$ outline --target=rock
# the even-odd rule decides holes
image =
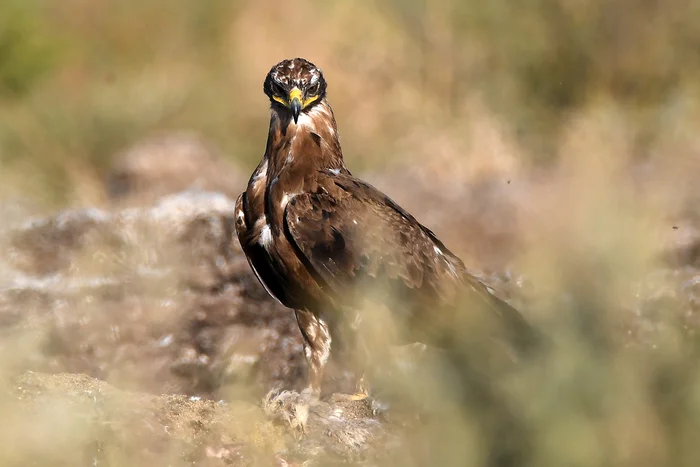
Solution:
[[[245,465],[249,463],[251,446],[244,446],[244,435],[251,424],[263,421],[254,407],[243,404],[229,407],[217,403],[184,396],[159,396],[121,391],[105,383],[83,375],[67,374],[50,375],[30,372],[18,377],[10,389],[11,399],[5,401],[5,410],[15,422],[13,430],[4,437],[17,440],[12,449],[2,450],[6,454],[20,459],[25,463],[45,463],[49,465],[109,465],[114,462],[132,465],[166,465],[165,459],[204,462],[200,465]]]
[[[680,266],[691,265],[696,267],[700,267],[700,221],[692,222],[689,220],[674,222],[667,231],[663,241],[663,259],[667,262],[673,265]]]
[[[80,372],[130,388],[158,393],[177,393],[213,396],[227,385],[253,384],[262,396],[273,385],[295,388],[305,373],[301,341],[293,313],[273,301],[259,285],[240,250],[232,225],[233,200],[219,193],[190,191],[164,197],[151,206],[129,208],[112,212],[98,209],[68,210],[51,217],[30,219],[0,232],[0,330],[37,335],[36,345],[26,356],[26,367],[37,371]]]
[[[192,190],[159,198],[156,202],[130,208],[67,210],[52,216],[32,218],[1,228],[0,245],[0,377],[10,384],[0,405],[4,418],[0,462],[10,465],[333,465],[339,463],[417,465],[480,465],[488,455],[490,465],[538,464],[537,452],[563,445],[557,456],[568,455],[572,439],[589,441],[580,452],[598,449],[590,440],[607,439],[622,413],[629,424],[614,432],[634,433],[633,451],[663,437],[657,411],[684,401],[680,394],[693,394],[689,381],[697,381],[696,354],[689,351],[698,327],[699,276],[696,260],[669,260],[613,297],[606,296],[607,284],[569,271],[568,290],[548,290],[543,308],[564,345],[534,364],[499,370],[490,364],[477,366],[478,379],[465,370],[459,355],[417,357],[410,351],[396,359],[397,370],[385,371],[379,358],[371,366],[383,375],[384,391],[373,393],[381,401],[357,401],[332,394],[313,404],[298,392],[305,370],[300,336],[292,313],[269,298],[251,272],[232,231],[234,201],[224,194]],[[535,309],[548,284],[536,284],[508,269],[505,274],[483,274],[526,311]],[[505,211],[490,220],[478,206],[461,205],[451,224],[458,235],[465,219],[481,219],[488,234],[509,216]],[[431,200],[415,194],[416,214],[431,212],[439,221],[438,208],[461,198],[443,193]],[[325,391],[339,390],[342,371],[331,369]],[[591,414],[583,399],[603,418],[589,425],[579,423]],[[486,190],[487,204],[498,210],[498,189]],[[485,352],[465,348],[464,356],[484,363]],[[672,410],[674,414],[691,414],[692,398]],[[510,244],[510,227],[503,223],[504,245]],[[565,432],[571,426],[587,428],[588,432]],[[464,203],[480,204],[476,193]],[[668,430],[674,440],[682,426]],[[466,342],[470,329],[459,329]]]
[[[174,465],[194,464],[207,466],[228,465],[269,465],[293,457],[303,456],[306,461],[350,458],[360,461],[377,456],[376,445],[385,434],[378,421],[366,415],[346,416],[347,408],[323,402],[308,414],[308,423],[312,426],[300,444],[291,431],[267,418],[259,406],[243,402],[223,403],[180,395],[155,395],[119,390],[104,382],[79,374],[48,374],[25,372],[13,380],[2,403],[6,422],[2,430],[5,447],[0,454],[2,463],[19,460],[24,464],[69,465]]]
[[[158,134],[136,143],[115,156],[114,161],[107,175],[107,191],[111,200],[122,205],[139,205],[152,202],[162,196],[190,189],[216,191],[234,198],[244,187],[247,177],[225,161],[214,147],[195,133],[187,132]]]

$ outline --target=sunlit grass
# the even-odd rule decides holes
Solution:
[[[692,307],[682,292],[693,270],[671,270],[661,260],[673,227],[699,221],[700,127],[698,37],[700,14],[691,2],[650,3],[542,1],[518,5],[507,2],[325,2],[310,0],[289,5],[276,2],[48,1],[14,2],[0,4],[0,217],[15,224],[32,214],[74,205],[101,205],[108,198],[103,180],[118,152],[153,133],[186,130],[204,136],[247,173],[264,152],[268,115],[261,82],[271,66],[285,57],[306,56],[325,71],[348,165],[355,173],[411,167],[437,196],[463,189],[465,206],[472,187],[495,181],[514,197],[511,225],[519,240],[507,259],[529,284],[526,290],[512,290],[527,317],[553,340],[552,350],[513,367],[487,360],[478,323],[454,330],[466,344],[450,359],[429,360],[412,373],[390,372],[375,376],[381,389],[425,417],[407,424],[403,446],[386,465],[695,466],[700,459],[696,438],[700,421],[700,350]],[[75,465],[100,433],[103,463],[129,466],[132,453],[117,449],[119,434],[99,424],[101,413],[89,404],[47,395],[29,415],[23,402],[4,397],[0,409],[8,421],[1,431],[0,464]],[[145,231],[134,245],[94,243],[74,259],[72,275],[119,276],[149,259],[177,258],[156,232]],[[41,318],[5,330],[0,347],[0,375],[6,382],[44,357],[49,336]],[[262,466],[284,446],[281,429],[271,427],[260,413],[232,412],[250,425],[224,424],[230,435],[251,444]],[[467,231],[440,231],[441,225],[431,225],[454,251],[476,255],[494,246]],[[458,368],[467,356],[475,360],[487,394],[483,400]],[[400,335],[401,327],[382,314],[379,329],[369,329],[378,348],[389,331]],[[184,463],[179,443],[164,447],[161,465]],[[108,382],[137,390],[148,389],[116,370]],[[153,295],[177,293],[173,280],[141,291]],[[232,386],[220,396],[247,399],[255,392]],[[154,312],[143,325],[157,329],[167,317]],[[17,253],[4,238],[0,265]],[[463,212],[446,197],[446,216]],[[414,212],[418,218],[439,219],[433,212]],[[76,315],[93,313],[93,304],[75,310]],[[31,299],[19,315],[33,316]]]
[[[381,4],[366,0],[350,3],[302,2],[283,14],[270,2],[250,4],[217,1],[195,6],[183,1],[166,7],[161,1],[86,3],[74,0],[58,4],[36,0],[18,10],[18,2],[7,3],[4,17],[25,18],[12,24],[6,45],[0,51],[0,60],[7,79],[22,84],[23,92],[5,96],[0,115],[0,161],[14,165],[24,177],[37,175],[50,190],[52,198],[65,202],[86,196],[73,186],[101,172],[120,148],[156,130],[192,129],[217,142],[228,156],[248,167],[262,154],[266,128],[266,102],[261,90],[262,79],[270,66],[283,57],[304,55],[324,68],[330,83],[329,97],[337,113],[346,154],[356,168],[385,167],[426,157],[437,134],[457,143],[480,116],[473,111],[484,105],[510,140],[522,145],[518,158],[533,161],[552,160],[556,153],[558,134],[575,112],[599,97],[618,99],[640,155],[648,154],[650,143],[662,137],[669,118],[697,94],[698,59],[693,51],[698,40],[692,7],[678,0],[661,13],[647,5],[615,19],[602,14],[604,3],[569,5],[553,0],[512,9],[508,4],[458,4],[447,0],[429,5],[421,1]],[[458,160],[479,151],[479,146],[456,145]],[[608,7],[614,13],[624,6],[614,2]],[[654,18],[654,29],[648,28],[648,18]],[[39,65],[21,65],[31,59]],[[26,77],[12,78],[22,70]],[[618,34],[621,27],[631,36]]]

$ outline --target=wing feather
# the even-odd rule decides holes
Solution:
[[[461,265],[438,247],[418,223],[407,219],[389,205],[355,196],[334,197],[327,193],[297,195],[287,206],[285,220],[290,239],[321,278],[336,293],[349,293],[348,288],[371,279],[375,284],[398,286],[436,298],[446,294],[462,281],[458,271]]]
[[[419,308],[434,310],[440,306],[453,307],[463,304],[465,297],[491,312],[504,324],[515,341],[530,341],[533,330],[517,310],[498,298],[476,277],[468,273],[462,262],[441,243],[433,233],[389,198],[375,188],[347,174],[328,178],[330,182],[316,192],[297,195],[287,204],[285,215],[285,231],[290,242],[294,244],[304,261],[327,289],[336,303],[367,297],[369,288],[374,299],[378,296],[396,304],[397,300],[412,312]]]

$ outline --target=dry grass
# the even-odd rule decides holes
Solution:
[[[324,2],[319,0],[242,2],[64,0],[60,2],[11,0],[0,3],[0,217],[12,222],[32,213],[68,206],[104,204],[107,195],[103,179],[116,154],[134,142],[162,131],[191,130],[220,147],[225,156],[247,172],[263,153],[268,118],[261,80],[279,59],[302,55],[322,67],[329,82],[329,98],[336,112],[346,159],[354,172],[372,171],[392,180],[394,170],[408,172],[445,202],[436,206],[411,195],[418,188],[395,183],[393,195],[433,228],[453,249],[484,268],[509,264],[526,278],[525,285],[512,287],[526,306],[527,317],[554,337],[556,350],[515,370],[485,369],[492,397],[487,404],[470,397],[452,368],[435,367],[420,379],[398,380],[397,390],[413,401],[432,401],[441,421],[419,428],[394,461],[409,465],[655,466],[699,464],[700,451],[695,440],[700,422],[700,373],[697,334],[698,270],[690,266],[672,268],[659,260],[677,231],[699,225],[700,123],[700,9],[686,0],[651,2],[538,0],[517,5],[503,1]],[[22,449],[0,451],[0,464],[19,465],[33,437],[56,453],[84,444],[90,425],[62,405],[10,430]],[[42,334],[30,326],[26,332],[4,338],[0,350],[0,374],[7,377],[41,354]],[[507,211],[509,235],[502,245],[459,219],[486,221]],[[492,204],[481,212],[475,187],[490,186]],[[479,252],[508,251],[495,263]],[[128,455],[118,452],[112,465],[128,465]],[[16,407],[2,403],[1,410],[18,418]]]

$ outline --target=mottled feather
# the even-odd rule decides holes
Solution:
[[[294,309],[303,335],[310,372],[310,389],[318,394],[323,368],[328,358],[332,339],[338,333],[345,314],[350,317],[368,301],[389,308],[407,326],[408,339],[426,341],[439,345],[445,344],[444,333],[455,317],[475,315],[479,310],[495,320],[506,332],[506,340],[520,348],[526,348],[535,338],[535,334],[517,310],[492,294],[432,232],[378,189],[351,175],[344,162],[333,112],[326,99],[326,82],[320,70],[308,61],[298,58],[281,62],[271,69],[263,87],[271,102],[271,116],[265,155],[251,177],[247,189],[238,199],[236,209],[236,227],[239,240],[253,270],[268,292],[286,306]]]

